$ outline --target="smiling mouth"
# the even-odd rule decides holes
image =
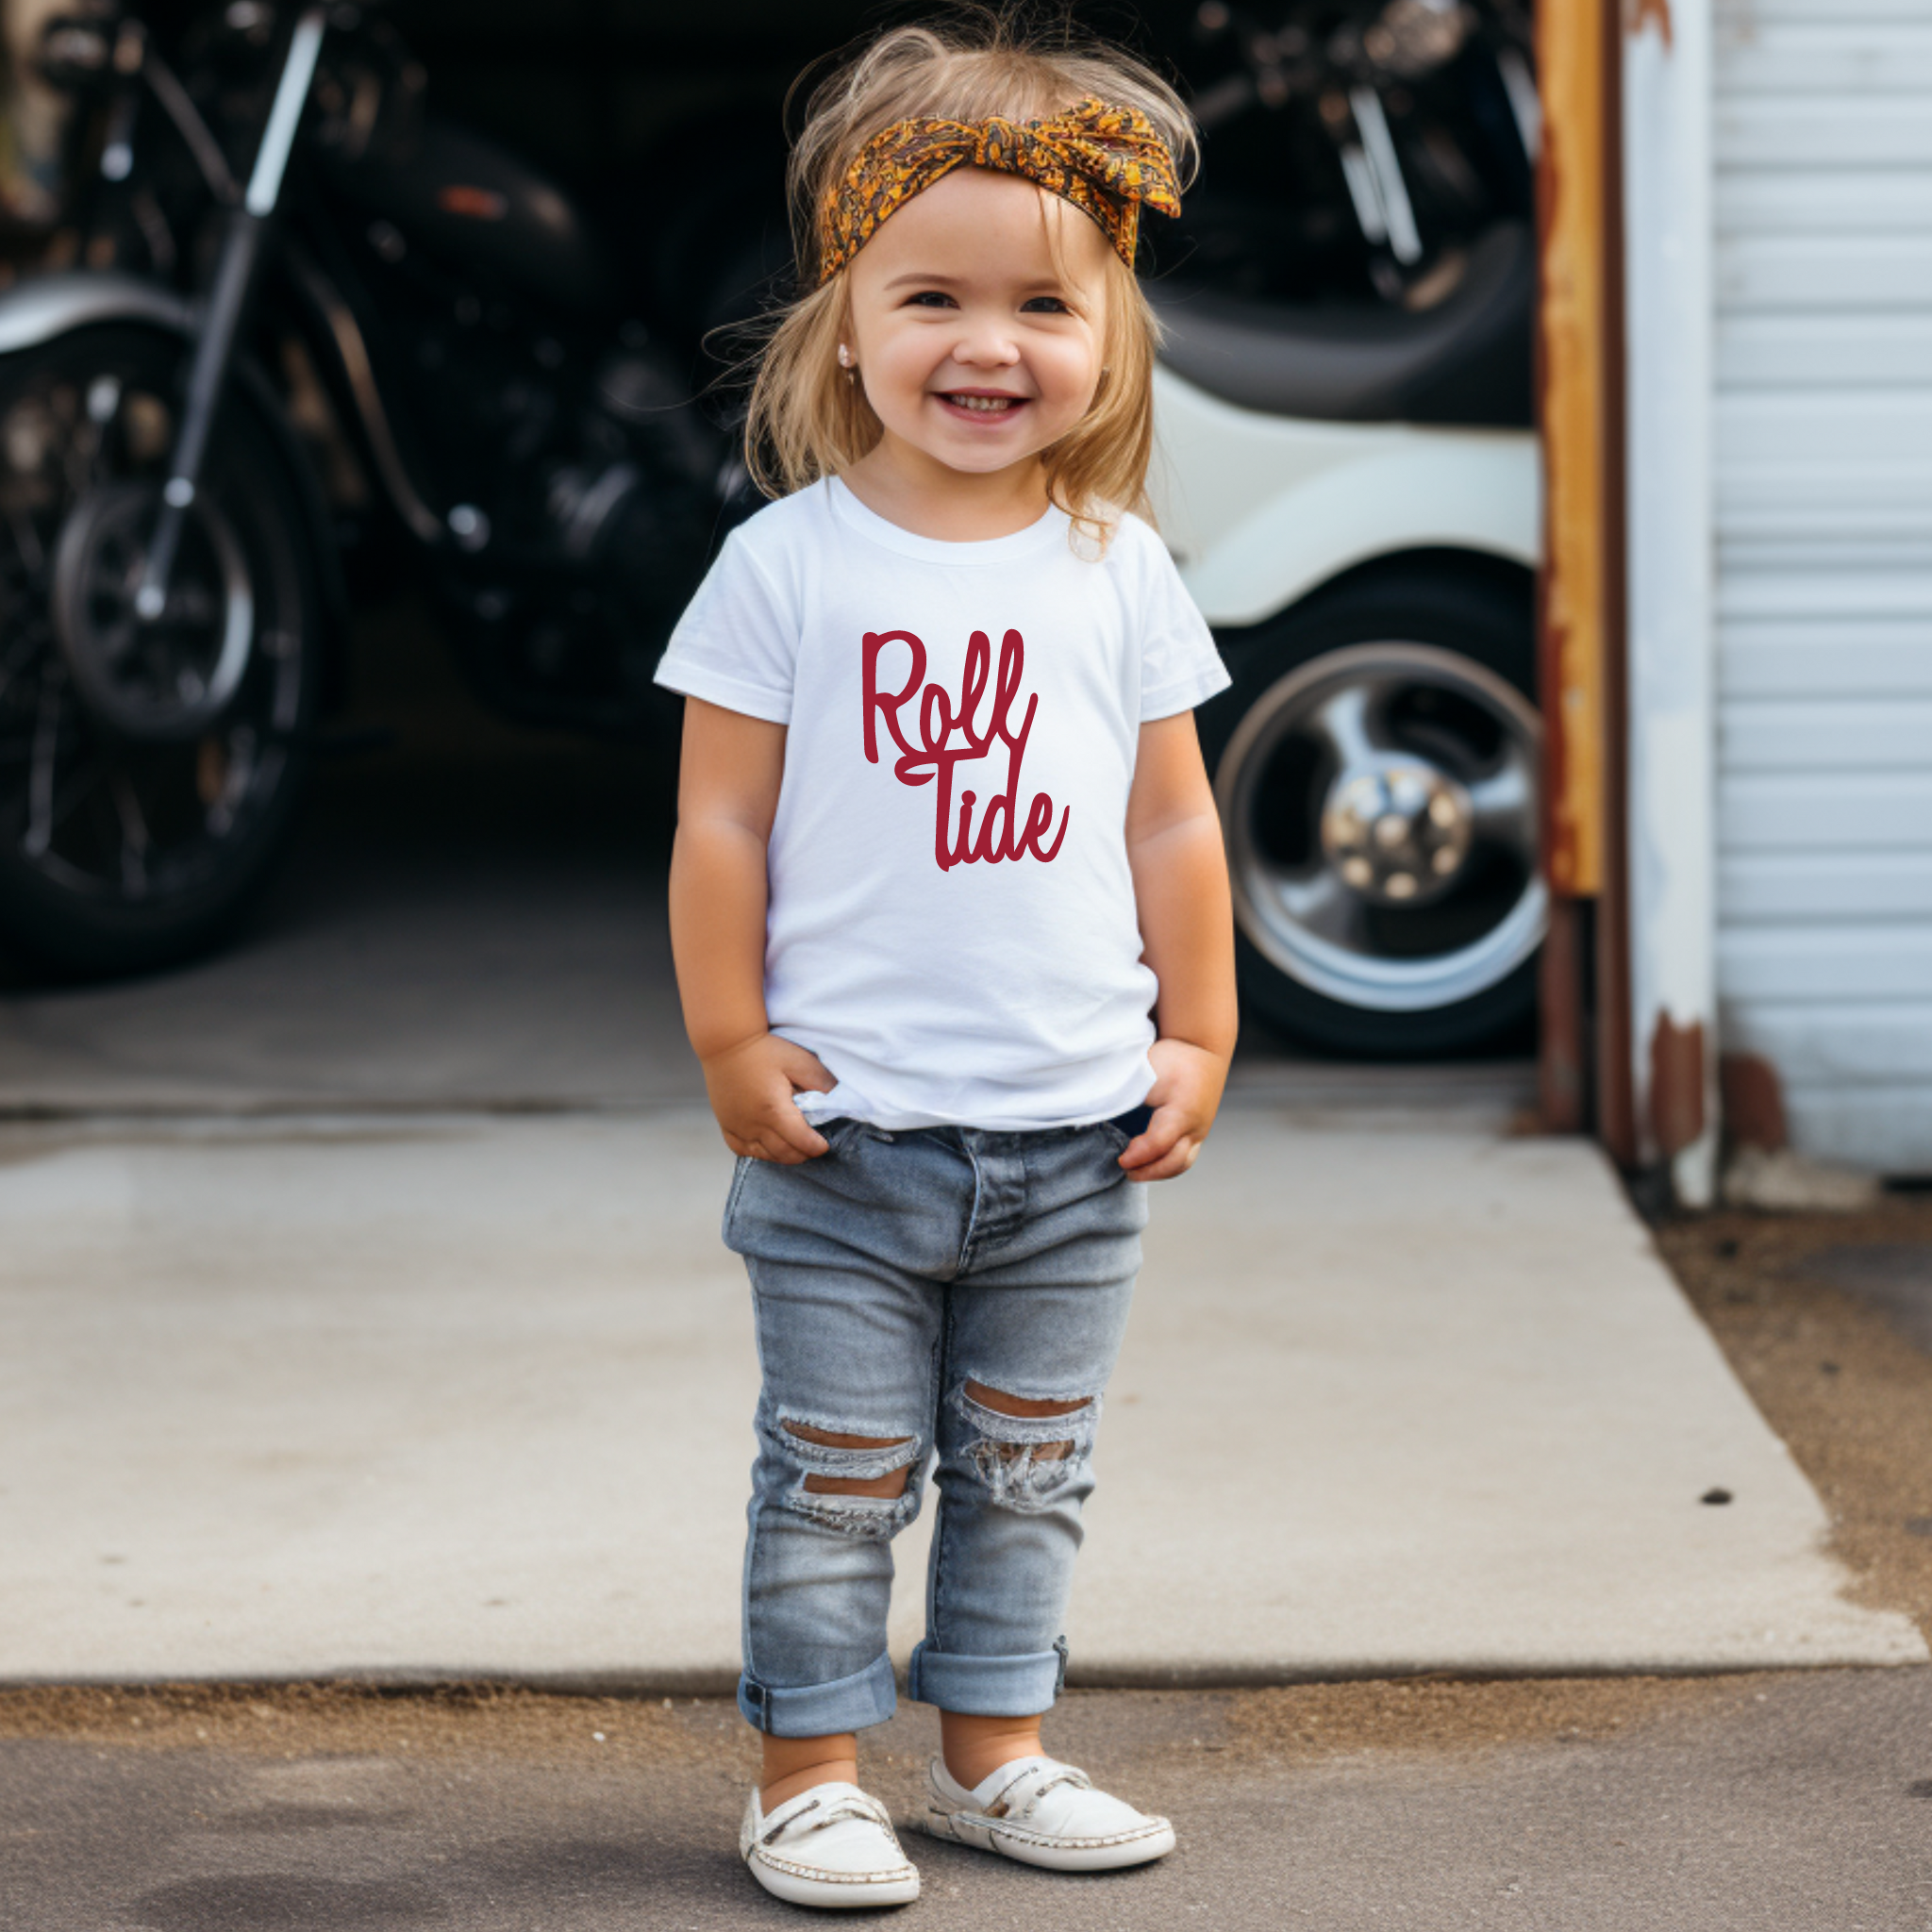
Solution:
[[[1020,396],[988,396],[941,391],[940,399],[948,405],[977,414],[994,415],[1008,413],[1025,403],[1027,399]]]

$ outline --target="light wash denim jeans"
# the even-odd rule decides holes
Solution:
[[[1148,1216],[1148,1185],[1129,1182],[1116,1158],[1147,1117],[1144,1107],[1114,1122],[1020,1132],[950,1126],[891,1131],[850,1118],[823,1123],[829,1151],[799,1165],[739,1158],[723,1221],[725,1244],[746,1258],[763,1374],[744,1574],[742,1715],[761,1730],[788,1738],[842,1733],[888,1720],[896,1702],[886,1635],[893,1536],[917,1515],[932,1450],[940,1495],[927,1582],[925,1636],[911,1658],[909,1695],[956,1713],[1021,1716],[1051,1708],[1065,1678],[1063,1617],[1104,1391],[1121,1345]],[[1039,1419],[1014,1418],[971,1399],[967,1383],[1014,1397],[1082,1404],[1073,1413]],[[881,1499],[809,1489],[808,1477],[876,1478],[908,1470],[904,1495]],[[890,1442],[885,1448],[833,1447],[799,1437],[785,1424]]]

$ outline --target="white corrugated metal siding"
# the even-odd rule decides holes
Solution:
[[[1764,1054],[1782,1074],[1794,1141],[1803,1151],[1889,1171],[1932,1171],[1932,0],[1716,0],[1715,141],[1719,767],[1718,982],[1724,1047]]]

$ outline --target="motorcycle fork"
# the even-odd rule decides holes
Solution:
[[[136,615],[144,622],[155,623],[166,609],[169,583],[188,513],[194,501],[231,359],[316,68],[325,26],[325,8],[313,5],[303,11],[294,29],[243,202],[230,214],[210,291],[196,336],[181,419],[171,454],[161,505],[135,597]]]

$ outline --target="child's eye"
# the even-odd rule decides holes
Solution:
[[[954,299],[946,291],[936,290],[919,291],[908,299],[910,306],[924,306],[931,302],[950,304]],[[1068,313],[1072,312],[1061,298],[1055,296],[1038,296],[1030,299],[1024,307],[1030,308],[1037,303],[1050,303],[1058,312]]]

